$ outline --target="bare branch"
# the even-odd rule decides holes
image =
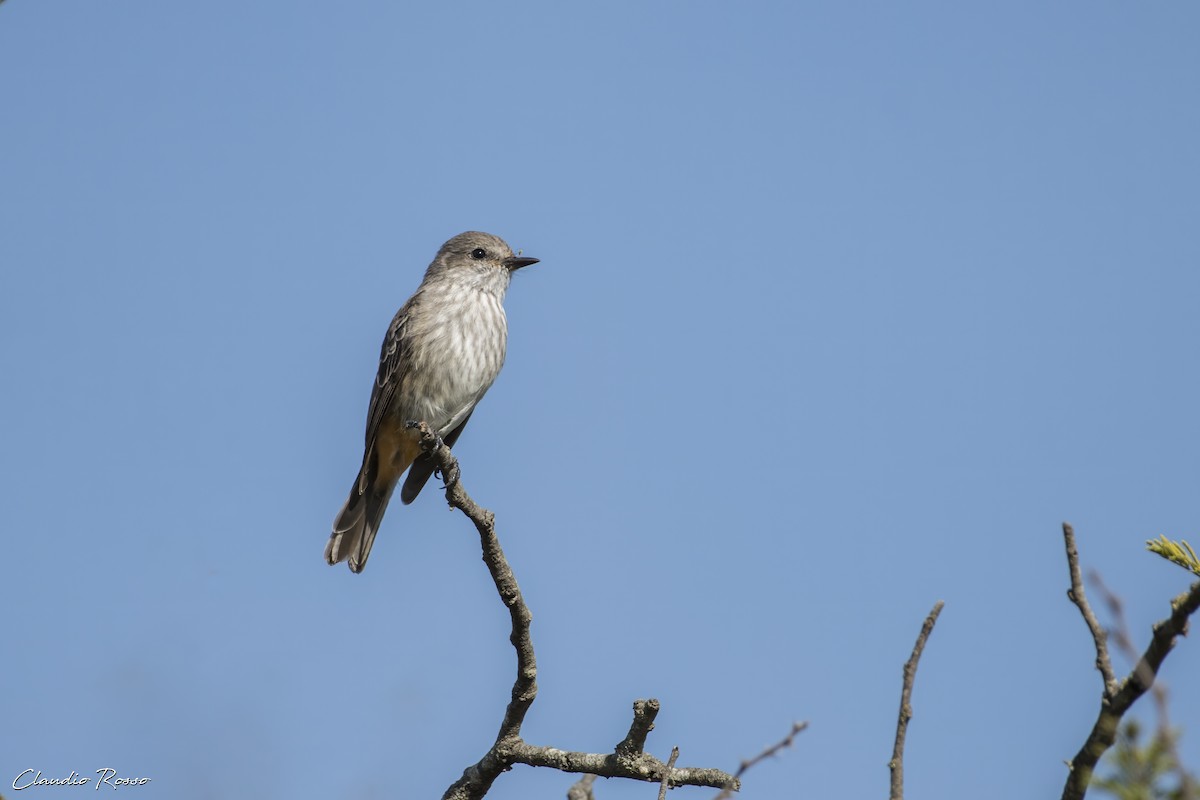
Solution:
[[[565,751],[552,747],[531,745],[519,740],[506,748],[505,755],[512,764],[521,764],[537,767],[547,767],[570,773],[588,773],[607,778],[623,778],[655,783],[660,783],[668,773],[667,764],[649,754],[643,753],[635,757],[622,757],[614,753],[602,754]],[[674,767],[669,774],[671,784],[675,786],[704,786],[716,788],[735,778],[720,770],[689,767]]]
[[[674,746],[666,766],[660,785],[658,800],[666,800],[666,794],[671,783],[673,770],[679,754],[679,746]]]
[[[808,727],[808,722],[794,722],[788,734],[781,740],[767,747],[761,752],[749,760],[743,760],[733,778],[738,780],[748,770],[765,759],[773,756],[782,750],[792,746],[797,735]],[[724,785],[721,792],[712,800],[728,800],[739,787],[731,784]]]
[[[1149,684],[1157,715],[1156,735],[1165,748],[1180,782],[1179,790],[1182,798],[1192,798],[1196,792],[1196,787],[1191,775],[1183,766],[1177,744],[1177,738],[1171,728],[1169,716],[1168,691],[1162,681],[1155,681],[1154,675],[1143,675],[1138,677]],[[1101,598],[1113,620],[1113,631],[1117,646],[1122,655],[1135,665],[1134,669],[1141,667],[1141,661],[1134,645],[1124,611],[1124,605],[1120,597],[1108,588],[1097,571],[1091,569],[1087,577],[1098,590]]]
[[[1135,647],[1124,612],[1123,604],[1120,598],[1108,588],[1097,571],[1089,570],[1088,579],[1098,591],[1102,602],[1113,620],[1111,634],[1119,652],[1137,669],[1140,665],[1140,656]],[[1161,718],[1165,718],[1167,712],[1165,687],[1157,683],[1151,690],[1156,706]],[[1150,674],[1143,674],[1139,677],[1149,685],[1154,684],[1154,676]]]
[[[595,800],[594,794],[591,788],[595,781],[597,776],[593,774],[587,774],[569,788],[567,794],[567,800]]]
[[[580,753],[530,745],[522,740],[520,733],[524,718],[537,695],[536,662],[530,630],[532,617],[496,535],[494,514],[476,504],[461,485],[459,465],[449,449],[424,422],[408,424],[419,431],[421,447],[433,460],[446,482],[445,495],[450,506],[463,512],[474,524],[480,537],[482,556],[502,601],[509,610],[512,630],[509,638],[517,654],[517,672],[507,708],[495,741],[480,761],[464,770],[463,776],[446,790],[442,800],[479,800],[484,797],[497,777],[515,764],[551,767],[565,771],[656,782],[668,777],[673,784],[719,787],[737,779],[719,770],[692,768],[671,769],[642,750],[659,708],[657,700],[638,701],[634,706],[634,719],[627,736],[612,754]],[[583,789],[590,794],[590,783]]]
[[[635,756],[643,752],[647,736],[652,729],[654,721],[660,709],[660,705],[658,700],[652,698],[648,700],[638,700],[633,703],[634,716],[628,733],[624,739],[616,745],[614,753],[621,756]]]
[[[1171,614],[1153,626],[1151,641],[1130,674],[1117,684],[1114,679],[1111,690],[1107,680],[1098,717],[1085,743],[1068,765],[1070,770],[1062,795],[1063,800],[1082,800],[1090,783],[1096,765],[1103,754],[1114,743],[1120,719],[1153,683],[1162,664],[1178,636],[1186,634],[1189,616],[1200,607],[1200,580],[1171,601]],[[1096,642],[1098,655],[1102,651],[1108,664],[1104,635],[1097,636],[1098,625],[1083,596],[1079,577],[1078,558],[1071,526],[1064,523],[1063,528],[1072,583],[1071,599],[1080,607]]]
[[[909,659],[904,665],[901,700],[892,759],[889,763],[891,774],[890,800],[903,800],[903,760],[907,726],[913,715],[911,704],[911,697],[919,661],[927,641],[944,606],[944,602],[939,600],[935,604],[924,622]]]
[[[1096,668],[1101,673],[1104,684],[1104,697],[1110,697],[1116,690],[1116,681],[1107,646],[1107,635],[1100,625],[1086,598],[1079,563],[1079,558],[1072,526],[1064,522],[1062,526],[1071,583],[1071,587],[1068,591],[1068,597],[1079,609],[1092,635],[1096,651]]]

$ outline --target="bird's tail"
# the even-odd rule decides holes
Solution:
[[[345,504],[333,524],[333,530],[325,551],[325,559],[330,566],[347,559],[351,572],[358,573],[362,571],[367,561],[377,532],[395,485],[395,481],[387,481],[383,487],[364,473],[368,465],[364,464]]]

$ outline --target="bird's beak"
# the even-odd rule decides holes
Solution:
[[[511,272],[530,265],[538,263],[540,259],[529,257],[522,257],[514,256],[505,259],[503,262],[504,266]]]

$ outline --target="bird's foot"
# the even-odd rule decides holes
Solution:
[[[458,484],[461,476],[461,472],[458,465],[457,460],[452,460],[449,472],[440,468],[436,469],[436,473],[443,482],[443,491],[447,490]]]
[[[435,451],[446,445],[441,436],[431,429],[428,425],[416,420],[409,420],[404,423],[406,429],[419,431],[421,435],[421,445],[428,452]]]

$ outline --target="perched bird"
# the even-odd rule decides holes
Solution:
[[[517,256],[500,237],[480,232],[464,232],[447,241],[430,264],[418,289],[396,314],[382,343],[380,363],[369,403],[363,462],[348,499],[335,521],[324,555],[330,566],[346,559],[351,572],[359,573],[364,568],[392,493],[404,472],[409,470],[401,491],[401,502],[412,503],[435,469],[419,445],[419,434],[405,423],[424,420],[450,447],[456,442],[475,407],[499,374],[506,355],[507,323],[502,303],[513,272],[539,261],[535,258]]]

